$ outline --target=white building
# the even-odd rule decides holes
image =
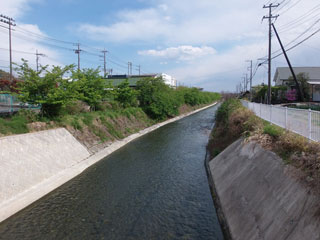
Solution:
[[[163,73],[159,74],[158,73],[157,77],[162,77],[163,80],[165,84],[169,85],[171,87],[176,88],[177,86],[177,80],[173,77],[167,74]]]

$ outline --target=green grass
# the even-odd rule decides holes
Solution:
[[[89,127],[93,124],[93,121],[95,117],[94,114],[94,112],[90,112],[81,114],[82,116],[82,122]]]
[[[82,126],[78,119],[79,118],[74,117],[76,118],[73,118],[73,119],[70,124],[71,124],[71,126],[77,130],[81,130],[80,131],[82,130]]]
[[[272,125],[268,123],[268,124],[265,125],[263,131],[264,134],[268,134],[270,136],[274,138],[279,138],[284,132],[284,130],[279,127],[275,125]]]
[[[6,119],[4,118],[0,118],[0,133],[5,135],[10,134],[17,134],[28,133],[29,131],[27,126],[28,122],[27,118],[24,116],[20,115],[16,115],[14,116]]]

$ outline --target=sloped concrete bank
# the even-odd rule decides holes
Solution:
[[[130,136],[120,141],[116,141],[109,146],[93,155],[89,153],[88,149],[79,142],[64,128],[44,131],[34,133],[11,136],[0,138],[0,222],[4,220],[60,186],[81,173],[87,168],[94,164],[131,141],[160,127],[210,107],[216,104],[216,103],[210,105],[194,111],[152,126]]]
[[[219,206],[217,206],[220,217],[227,233],[226,238],[231,239],[247,240],[260,239],[270,240],[277,239],[281,240],[284,239],[297,240],[306,239],[320,239],[320,197],[312,193],[309,188],[299,180],[297,171],[294,167],[283,164],[283,160],[273,153],[264,149],[254,142],[246,143],[240,139],[231,145],[216,157],[208,162],[207,166],[209,171],[209,180],[213,189],[215,201]]]

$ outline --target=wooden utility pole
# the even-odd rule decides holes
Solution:
[[[280,15],[273,16],[272,13],[272,8],[275,8],[279,6],[281,4],[275,4],[270,3],[268,6],[264,5],[263,8],[269,8],[269,14],[268,16],[264,16],[263,19],[268,19],[269,21],[269,42],[268,59],[268,92],[267,96],[268,100],[268,104],[271,104],[271,43],[272,35],[271,28],[272,20],[273,18],[277,18]]]
[[[15,21],[14,19],[7,16],[1,14],[0,17],[0,22],[2,22],[6,24],[8,24],[9,34],[9,50],[10,72],[10,81],[14,80],[13,79],[12,61],[12,45],[11,34],[12,26],[16,26]]]

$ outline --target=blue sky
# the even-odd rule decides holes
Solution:
[[[133,62],[133,73],[137,73],[136,66],[140,64],[142,73],[167,73],[175,77],[181,85],[202,87],[210,91],[234,91],[236,86],[247,71],[248,64],[247,60],[252,59],[255,67],[258,63],[257,59],[267,55],[267,21],[261,23],[262,16],[267,14],[267,10],[262,8],[263,4],[268,4],[272,1],[232,0],[225,2],[214,0],[130,0],[105,1],[99,0],[92,1],[76,0],[0,0],[1,9],[0,13],[15,18],[17,25],[13,34],[13,60],[18,63],[24,58],[29,60],[31,66],[35,67],[35,55],[36,49],[47,56],[40,59],[41,64],[60,65],[77,63],[77,55],[71,50],[77,48],[72,43],[80,43],[83,50],[81,54],[81,68],[97,67],[103,65],[99,51],[105,49],[110,52],[107,55],[107,68],[113,68],[113,74],[127,73],[127,61]],[[320,28],[319,20],[320,6],[317,0],[280,0],[281,5],[274,12],[281,15],[275,23],[285,44],[293,45]],[[319,51],[320,36],[316,35],[289,52],[289,56],[294,66],[320,66]],[[8,30],[0,27],[0,68],[8,71]],[[266,65],[257,69],[253,84],[267,83]],[[283,56],[273,60],[272,68],[286,65]],[[279,45],[274,37],[273,42],[273,51],[279,50]]]

